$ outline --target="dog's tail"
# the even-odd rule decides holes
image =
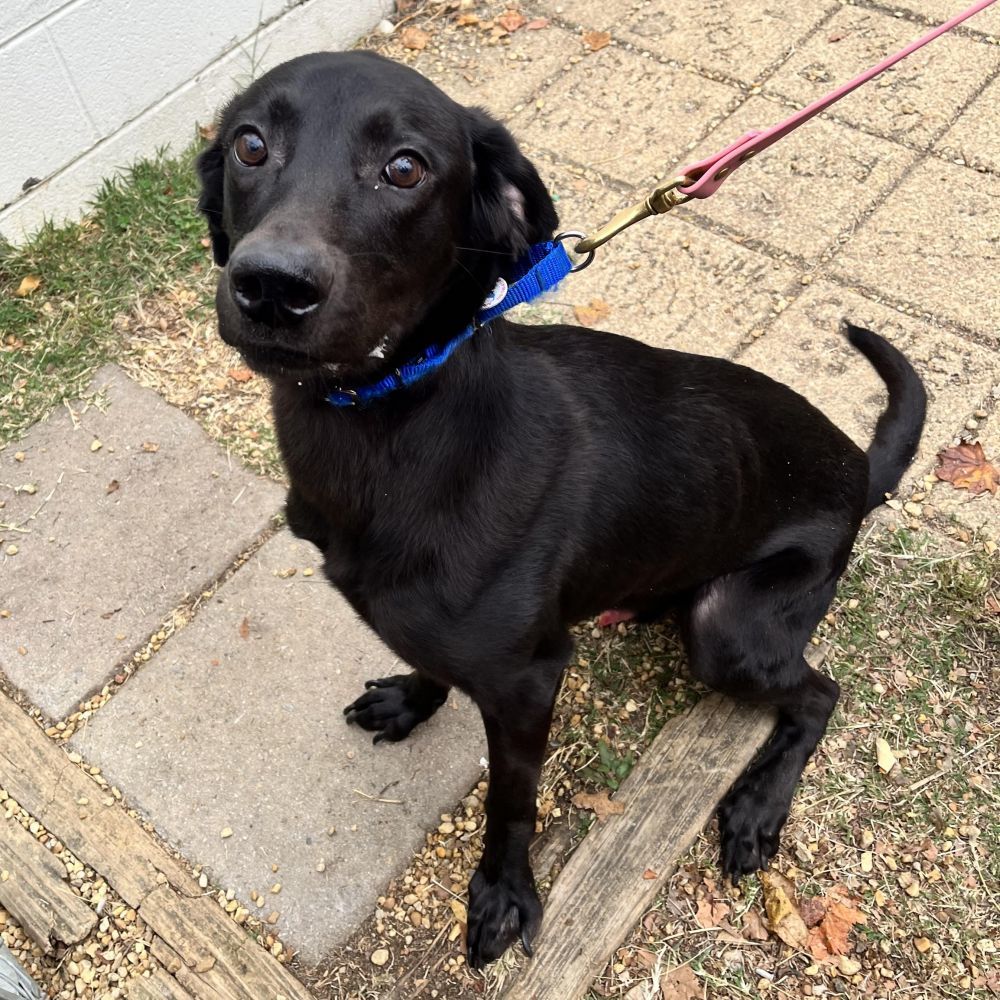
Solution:
[[[886,493],[895,488],[916,452],[924,422],[926,410],[926,393],[920,378],[906,357],[886,340],[873,332],[853,325],[844,319],[842,327],[852,345],[866,357],[886,384],[888,392],[888,406],[878,419],[872,441],[867,451],[869,467],[869,487],[865,511],[870,511],[884,502]]]

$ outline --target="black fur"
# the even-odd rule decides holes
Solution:
[[[334,409],[323,400],[328,385],[378,378],[428,344],[442,342],[463,329],[499,275],[528,243],[550,236],[558,220],[543,185],[506,130],[480,111],[461,108],[413,71],[362,52],[300,58],[268,74],[225,109],[217,142],[201,157],[202,199],[223,271],[218,294],[220,332],[272,380],[277,437],[291,482],[286,511],[292,531],[318,545],[330,580],[414,674],[371,682],[346,716],[385,739],[401,739],[441,704],[450,685],[469,693],[481,710],[489,742],[490,772],[485,852],[470,887],[468,956],[474,966],[498,957],[519,936],[528,948],[542,917],[527,856],[535,820],[535,794],[557,688],[572,648],[567,625],[611,607],[649,615],[680,601],[693,674],[718,690],[779,709],[771,742],[728,794],[719,811],[724,869],[735,878],[766,865],[775,852],[795,785],[834,708],[838,685],[807,667],[801,651],[830,601],[864,514],[898,480],[916,448],[923,417],[923,390],[907,361],[879,336],[852,327],[849,335],[887,381],[890,400],[868,457],[802,397],[765,376],[726,361],[655,349],[621,336],[565,326],[527,327],[500,320],[479,331],[434,376],[363,409]],[[423,158],[428,174],[416,188],[394,188],[381,171],[401,151]],[[244,167],[231,154],[235,135],[252,125],[268,143],[268,158],[261,166]],[[250,309],[235,282],[250,283],[255,301]]]

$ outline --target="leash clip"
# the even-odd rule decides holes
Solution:
[[[588,253],[592,255],[594,250],[608,241],[628,227],[653,215],[665,213],[690,200],[691,196],[677,190],[693,183],[694,178],[685,174],[676,176],[670,180],[656,187],[643,201],[619,211],[611,220],[591,236],[586,237],[579,241],[574,249],[576,253]]]
[[[581,262],[573,264],[569,273],[575,273],[584,269],[590,265],[596,257],[593,249],[587,248],[581,251],[582,241],[574,249],[574,253],[587,253],[586,259]],[[557,234],[553,238],[553,242],[562,242],[570,238],[578,238],[582,240],[586,235],[580,231],[565,231]]]

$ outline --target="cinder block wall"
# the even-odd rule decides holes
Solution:
[[[194,138],[197,123],[211,121],[217,108],[238,88],[278,62],[310,51],[347,48],[393,9],[393,0],[0,0],[0,133],[4,138],[5,154],[0,157],[0,234],[16,243],[38,228],[46,218],[63,219],[81,214],[103,178],[164,146],[180,149]]]

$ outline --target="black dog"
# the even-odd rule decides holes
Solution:
[[[496,958],[520,935],[527,950],[542,918],[527,854],[535,823],[536,788],[557,689],[572,648],[567,625],[611,607],[652,615],[668,602],[682,601],[691,667],[696,678],[737,698],[777,706],[778,722],[769,744],[731,789],[719,810],[724,871],[735,878],[766,865],[775,852],[797,780],[822,734],[838,697],[838,685],[807,666],[802,649],[830,601],[863,517],[894,488],[916,449],[926,400],[917,374],[898,351],[871,332],[848,326],[848,335],[888,385],[889,403],[866,455],[802,397],[759,373],[725,361],[661,350],[619,336],[565,326],[520,326],[500,319],[479,330],[427,378],[363,407],[336,408],[325,398],[332,387],[369,384],[464,329],[500,276],[529,244],[550,238],[558,219],[540,178],[504,128],[481,111],[460,107],[419,74],[369,53],[315,54],[281,65],[226,107],[216,141],[200,157],[201,198],[222,273],[216,296],[221,336],[271,380],[278,439],[291,482],[286,508],[290,528],[322,550],[329,579],[413,673],[372,681],[345,713],[380,739],[400,740],[441,705],[453,684],[479,705],[488,737],[490,772],[485,850],[470,887],[468,958],[474,966]]]

